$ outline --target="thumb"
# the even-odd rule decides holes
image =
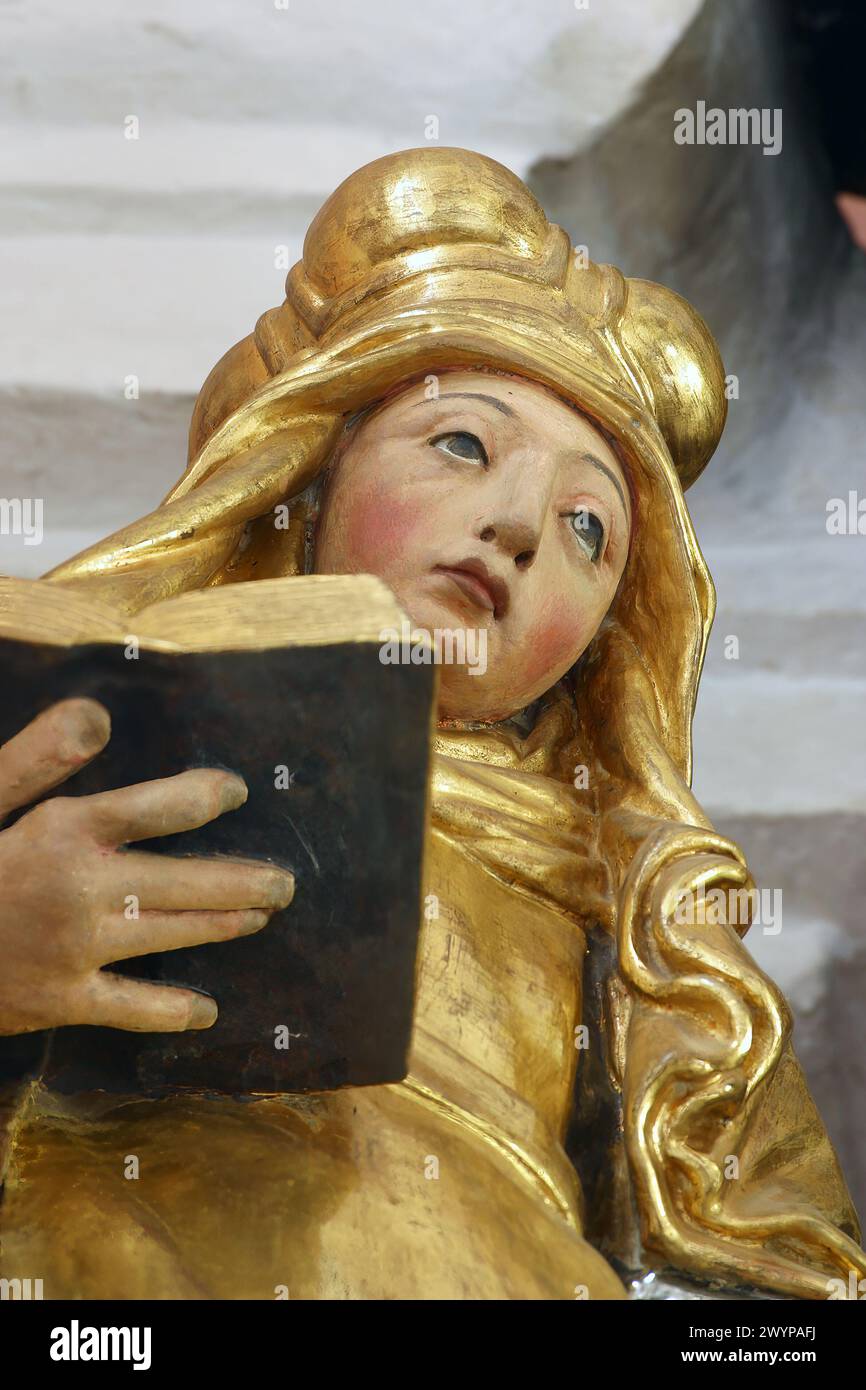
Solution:
[[[66,780],[95,757],[106,745],[110,737],[111,727],[108,711],[96,701],[88,698],[72,698],[57,703],[39,715],[0,748],[0,819],[29,804]]]

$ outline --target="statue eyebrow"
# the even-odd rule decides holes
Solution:
[[[604,473],[614,485],[622,503],[624,513],[628,518],[628,509],[622,487],[618,479],[611,469],[591,453],[586,452],[579,455],[580,459],[592,465]]]
[[[487,402],[508,416],[512,416],[516,413],[505,403],[499,399],[487,394],[467,392],[450,392],[441,393],[437,399],[442,399],[447,397],[477,399]],[[428,399],[417,404],[426,405],[431,403]]]

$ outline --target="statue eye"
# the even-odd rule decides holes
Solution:
[[[603,524],[598,517],[586,508],[580,508],[577,512],[570,514],[568,518],[578,542],[586,555],[593,563],[597,563],[603,553],[605,533]]]
[[[453,457],[480,463],[487,467],[488,459],[484,447],[479,439],[473,434],[466,432],[454,432],[441,435],[430,440],[430,444]]]

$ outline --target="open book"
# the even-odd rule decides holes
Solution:
[[[99,1027],[62,1027],[50,1034],[0,1037],[0,1080],[33,1068],[47,1046],[46,1084],[67,1093],[88,1089],[155,1094],[181,1088],[237,1094],[314,1090],[397,1081],[405,1077],[413,1011],[415,962],[420,921],[429,752],[435,709],[434,666],[382,664],[382,630],[399,629],[404,616],[386,585],[370,575],[293,577],[208,588],[157,603],[131,618],[119,617],[110,607],[54,582],[0,579],[0,743],[58,699],[81,694],[101,700],[112,716],[112,737],[104,753],[52,794],[81,795],[171,775],[191,767],[224,767],[241,774],[250,789],[247,804],[200,829],[139,844],[152,853],[242,856],[275,862],[296,874],[295,901],[250,937],[138,958],[105,967],[115,972],[204,990],[217,1000],[220,1016],[211,1030],[149,1035]]]

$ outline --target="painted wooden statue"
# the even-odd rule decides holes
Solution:
[[[38,1084],[7,1106],[1,1274],[44,1277],[46,1297],[291,1298],[622,1298],[648,1270],[703,1286],[824,1299],[866,1267],[847,1187],[791,1048],[789,1009],[742,943],[748,913],[706,909],[708,889],[740,905],[752,884],[739,847],[716,833],[690,792],[691,722],[715,596],[683,499],[718,444],[726,413],[722,361],[704,321],[673,291],[581,258],[519,179],[493,160],[463,150],[428,147],[382,158],[347,179],[314,218],[285,296],[212,370],[195,404],[187,472],[155,511],[57,568],[44,581],[108,599],[128,613],[183,590],[314,572],[378,574],[418,627],[463,626],[485,634],[486,670],[442,664],[426,882],[439,907],[424,923],[411,1071],[402,1084],[243,1101],[186,1096],[121,1102],[96,1093],[65,1100]],[[200,771],[94,798],[59,797],[0,831],[0,1032],[87,1022],[129,1029],[208,1027],[216,1007],[182,990],[124,982],[103,968],[129,953],[111,916],[131,872],[113,845],[207,821],[245,795],[229,773]],[[175,863],[138,855],[143,907],[137,953],[260,929],[293,885],[262,866]],[[0,751],[0,809],[9,814],[61,783],[105,745],[110,732],[100,707],[71,700],[44,715]],[[140,1156],[140,1181],[124,1180],[126,1156]],[[275,527],[275,510],[290,505],[291,525]]]

